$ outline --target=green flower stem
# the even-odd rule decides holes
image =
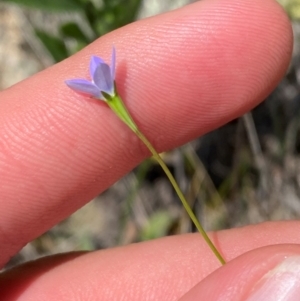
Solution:
[[[135,133],[143,142],[151,152],[153,156],[157,161],[160,165],[166,174],[176,192],[182,203],[185,209],[193,222],[197,229],[211,249],[215,255],[221,263],[223,266],[225,263],[225,261],[215,246],[212,242],[195,215],[192,210],[184,196],[175,179],[169,169],[155,149],[145,136],[138,130]]]
[[[108,100],[107,103],[110,107],[117,115],[140,139],[150,151],[154,157],[160,165],[166,174],[176,192],[188,214],[199,232],[202,236],[212,251],[218,259],[223,266],[226,263],[224,259],[217,249],[196,217],[184,196],[171,172],[161,157],[149,141],[141,132],[133,120],[124,104],[119,95],[116,95]]]

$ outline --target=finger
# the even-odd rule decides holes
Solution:
[[[245,300],[249,301],[282,300],[299,300],[300,288],[299,284],[300,276],[300,245],[276,245],[254,250],[239,257],[230,262],[225,266],[217,270],[190,290],[184,297],[180,298],[180,301],[188,301],[205,300],[224,301],[228,300],[233,301],[240,301]]]
[[[106,106],[96,101],[89,101],[75,94],[64,85],[64,80],[75,77],[87,77],[89,59],[92,54],[100,55],[107,59],[113,43],[118,51],[117,81],[120,93],[126,102],[130,111],[145,134],[160,150],[170,148],[185,142],[232,119],[248,110],[264,98],[275,86],[285,71],[290,57],[292,36],[288,20],[280,7],[274,1],[246,0],[215,0],[199,2],[176,11],[132,24],[103,37],[76,55],[2,93],[0,107],[0,170],[1,186],[0,209],[0,242],[6,246],[1,253],[3,263],[23,245],[67,216],[110,185],[133,167],[148,154],[135,137],[113,114]]]
[[[113,249],[87,253],[60,255],[56,257],[50,257],[26,264],[0,274],[0,282],[2,301],[21,300],[61,300],[121,300],[127,301],[144,300],[177,300],[185,294],[206,277],[214,271],[220,268],[220,264],[198,234],[175,236]],[[253,249],[269,245],[288,244],[300,244],[299,232],[300,228],[300,222],[274,222],[223,231],[215,233],[211,236],[218,245],[225,257],[229,261]],[[268,250],[262,250],[248,257],[249,261],[245,260],[238,270],[238,263],[229,268],[230,273],[234,271],[245,279],[244,270],[249,269],[249,282],[259,278],[255,270],[259,261],[268,268],[274,261],[273,255],[278,258],[283,255],[300,254],[299,246],[294,249],[289,246]],[[215,283],[215,287],[219,285],[227,289],[229,281],[236,278],[230,278]],[[211,298],[198,298],[198,300],[219,300]],[[266,260],[269,252],[271,261]],[[225,275],[227,270],[220,277]],[[216,293],[221,291],[216,289]]]

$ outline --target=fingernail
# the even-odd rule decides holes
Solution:
[[[245,300],[250,301],[267,301],[300,301],[300,256],[293,256],[285,259],[273,269],[266,274],[255,286],[249,297]]]

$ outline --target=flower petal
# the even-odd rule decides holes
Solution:
[[[112,50],[111,65],[110,67],[111,71],[111,76],[114,82],[115,79],[115,75],[116,63],[116,53],[114,45]]]
[[[103,63],[99,65],[98,66],[95,71],[94,75],[93,80],[95,84],[99,89],[99,90],[111,95],[114,95],[114,83],[111,75],[111,71],[109,66],[107,64]]]
[[[104,60],[101,58],[96,56],[92,56],[91,58],[90,65],[90,74],[92,79],[94,76],[94,75],[96,68],[100,65],[98,64],[104,63]]]
[[[66,85],[75,91],[81,93],[86,94],[90,96],[96,97],[98,98],[103,96],[97,86],[92,83],[91,82],[84,79],[73,79],[71,80],[67,80],[65,81]]]

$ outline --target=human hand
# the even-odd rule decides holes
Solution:
[[[103,37],[72,57],[1,93],[0,112],[0,240],[2,248],[0,258],[2,266],[28,242],[37,237],[89,201],[148,156],[148,152],[131,131],[104,105],[96,101],[84,99],[65,87],[64,80],[73,77],[88,77],[87,68],[91,54],[109,57],[112,45],[116,46],[118,53],[117,78],[118,89],[141,130],[159,150],[166,150],[182,144],[221,125],[246,112],[263,100],[274,88],[284,74],[290,59],[292,44],[292,36],[289,21],[279,6],[271,0],[206,0],[166,14],[134,23]],[[226,266],[219,268],[219,263],[198,234],[169,237],[144,243],[89,253],[76,253],[53,256],[28,263],[0,274],[0,296],[3,301],[24,300],[179,300],[243,300],[263,275],[286,257],[299,258],[300,247],[296,245],[279,245],[287,243],[300,244],[298,221],[264,224],[214,233],[211,237],[229,262]],[[265,248],[257,248],[276,244]]]

